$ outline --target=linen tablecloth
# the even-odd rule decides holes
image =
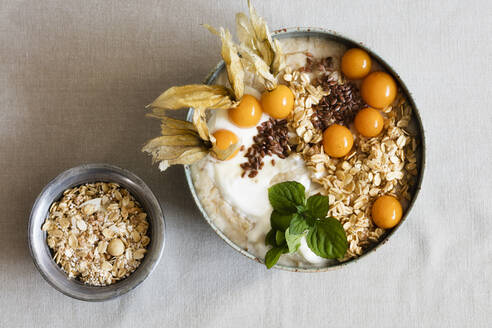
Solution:
[[[308,26],[330,28],[368,45],[392,65],[412,91],[423,118],[427,141],[427,166],[422,192],[407,222],[386,245],[363,260],[336,271],[316,274],[303,274],[270,270],[244,257],[226,245],[203,220],[186,186],[183,169],[176,167],[162,175],[140,149],[144,142],[159,133],[159,122],[144,118],[145,106],[169,86],[200,82],[219,59],[219,41],[199,25],[205,23],[234,29],[234,13],[247,10],[245,1],[162,0],[158,1],[23,1],[1,0],[0,5],[0,199],[0,327],[432,327],[491,327],[492,276],[492,141],[491,66],[492,5],[490,1],[320,1],[253,1],[257,9],[267,20],[272,30],[283,27]],[[168,228],[165,252],[155,272],[139,288],[115,300],[96,304],[69,299],[49,286],[33,266],[27,246],[27,224],[31,206],[45,184],[63,170],[83,163],[106,162],[131,170],[144,179],[162,202]]]

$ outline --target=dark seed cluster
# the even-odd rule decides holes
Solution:
[[[314,106],[315,112],[311,119],[314,127],[323,130],[333,124],[349,125],[353,120],[355,116],[365,105],[360,95],[359,90],[354,83],[347,81],[343,84],[341,84],[331,75],[325,75],[319,78],[318,83],[326,90],[330,90],[329,94],[321,99],[318,105]]]
[[[365,104],[361,98],[359,90],[355,84],[348,81],[343,84],[339,83],[337,77],[333,75],[334,57],[328,57],[320,59],[314,59],[311,53],[306,53],[306,64],[302,70],[308,72],[314,72],[318,73],[317,84],[322,86],[324,90],[329,90],[330,94],[322,98],[318,105],[314,106],[315,112],[311,119],[314,127],[319,129],[324,130],[333,123],[347,125],[352,121],[359,110],[363,108]]]
[[[312,54],[308,52],[306,54],[306,65],[300,69],[300,71],[309,72],[316,72],[314,71],[323,72],[328,72],[333,70],[333,61],[334,61],[333,57],[326,57],[318,60],[314,58]]]
[[[268,155],[270,156],[274,154],[283,159],[287,157],[291,150],[288,144],[288,129],[286,120],[276,120],[271,118],[257,127],[258,133],[253,139],[254,143],[248,149],[245,155],[248,161],[240,165],[243,170],[242,177],[244,177],[247,173],[250,178],[255,177],[264,165],[263,158]],[[272,159],[272,165],[275,165],[275,161]]]

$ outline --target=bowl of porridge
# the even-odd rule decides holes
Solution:
[[[315,254],[308,246],[305,235],[301,238],[296,252],[281,255],[275,267],[290,271],[312,272],[325,271],[352,263],[372,252],[385,243],[407,219],[417,197],[422,182],[425,159],[424,134],[421,120],[411,94],[395,71],[381,58],[366,47],[335,32],[314,28],[293,28],[276,31],[271,36],[279,42],[286,57],[286,64],[278,83],[288,88],[294,96],[293,110],[284,118],[278,119],[263,110],[256,125],[245,127],[236,125],[229,109],[219,109],[207,114],[207,124],[210,132],[231,131],[238,136],[241,145],[235,157],[222,162],[209,155],[185,168],[187,180],[194,199],[207,222],[226,243],[245,256],[263,264],[270,246],[266,240],[272,227],[272,207],[269,201],[268,189],[279,182],[296,181],[304,186],[306,197],[320,193],[328,198],[330,206],[328,215],[337,219],[345,231],[348,247],[342,257],[328,259]],[[254,74],[246,73],[244,94],[256,99],[259,106],[265,104],[265,87]],[[336,154],[339,149],[330,149],[322,141],[328,139],[331,129],[334,135],[350,132],[352,142],[347,153]],[[206,85],[228,85],[224,62],[220,62],[206,79]],[[190,108],[187,120],[192,121],[194,110]],[[355,63],[356,68],[351,70],[350,63]]]
[[[161,135],[149,141],[143,148],[164,172],[170,165],[184,165],[188,184],[194,199],[205,219],[219,236],[238,252],[266,266],[296,272],[319,272],[341,267],[365,256],[384,244],[408,218],[421,186],[425,161],[425,142],[422,122],[412,97],[402,80],[385,61],[365,46],[331,31],[314,28],[284,29],[270,33],[267,25],[248,0],[249,14],[236,13],[236,38],[226,29],[203,25],[220,38],[222,62],[215,67],[204,83],[170,87],[150,104],[150,116],[161,120]],[[186,122],[167,116],[168,111],[189,110]]]

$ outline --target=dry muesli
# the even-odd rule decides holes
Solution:
[[[147,215],[129,191],[115,183],[97,182],[83,185],[65,190],[61,199],[51,205],[48,216],[41,229],[47,232],[47,242],[52,251],[55,262],[67,273],[70,278],[76,278],[85,283],[96,286],[102,286],[111,284],[128,276],[137,269],[145,255],[150,241],[148,234],[149,224],[147,220]]]

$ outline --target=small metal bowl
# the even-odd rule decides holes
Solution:
[[[424,173],[425,163],[425,141],[424,130],[421,118],[413,97],[400,77],[390,65],[374,52],[366,46],[359,42],[343,36],[336,32],[320,28],[300,27],[276,30],[271,34],[274,39],[309,37],[315,37],[338,42],[348,46],[361,48],[368,52],[386,71],[394,77],[403,94],[405,95],[412,109],[412,115],[418,130],[420,142],[420,150],[419,171],[416,184],[412,190],[412,198],[400,222],[396,227],[389,229],[379,242],[366,249],[363,255],[344,262],[332,261],[324,267],[306,267],[288,266],[276,264],[274,268],[296,272],[319,272],[333,270],[356,262],[360,259],[364,258],[386,243],[389,239],[401,226],[406,221],[421,188]],[[191,170],[189,166],[185,166],[185,174],[193,197],[204,218],[212,228],[227,244],[240,253],[249,258],[259,263],[264,263],[262,259],[242,248],[229,239],[214,223],[205,210],[197,194],[191,175]],[[210,74],[206,77],[205,84],[214,84],[216,80],[225,68],[224,62],[220,61],[213,69]],[[188,111],[187,119],[191,122],[193,113],[193,108]]]
[[[160,204],[148,186],[136,175],[126,170],[107,164],[85,164],[70,169],[62,173],[46,185],[34,203],[30,217],[28,229],[28,241],[31,255],[35,265],[46,281],[63,294],[84,301],[103,301],[117,297],[133,289],[146,279],[152,272],[158,263],[162,255],[165,241],[165,222]],[[59,199],[65,190],[82,184],[101,181],[106,182],[115,182],[128,190],[142,206],[148,215],[149,225],[149,232],[151,240],[146,254],[140,266],[128,277],[109,286],[91,286],[74,279],[69,279],[67,275],[54,261],[46,241],[46,232],[42,231],[41,227],[47,216],[51,204]]]

